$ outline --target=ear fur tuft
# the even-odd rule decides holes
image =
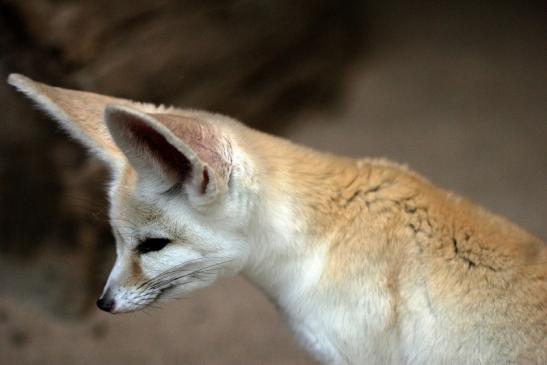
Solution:
[[[166,180],[175,180],[180,183],[192,175],[192,161],[196,158],[191,151],[182,151],[174,145],[174,140],[167,129],[161,125],[150,115],[127,107],[112,105],[105,107],[104,118],[109,131],[115,142],[138,172],[145,173],[152,171]]]

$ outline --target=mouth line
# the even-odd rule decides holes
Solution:
[[[165,295],[167,293],[171,291],[175,286],[174,284],[170,284],[166,287],[161,289],[159,293],[156,298],[156,299],[161,297]]]
[[[169,284],[169,285],[161,289],[157,296],[154,299],[150,304],[154,303],[155,302],[160,299],[170,299],[165,296],[169,293],[179,285],[173,284]]]

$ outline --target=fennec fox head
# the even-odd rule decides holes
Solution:
[[[113,178],[109,193],[110,201],[110,219],[116,241],[117,258],[98,303],[101,309],[114,313],[128,312],[138,310],[159,299],[179,296],[195,289],[207,286],[220,276],[231,275],[239,272],[249,252],[244,233],[251,224],[252,195],[257,194],[254,165],[235,137],[234,130],[244,127],[224,116],[202,112],[160,107],[94,94],[51,87],[33,81],[21,75],[12,74],[8,81],[54,118],[74,137],[88,147],[111,168]]]

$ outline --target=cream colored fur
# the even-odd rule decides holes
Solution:
[[[327,364],[547,364],[547,251],[544,243],[508,221],[434,185],[404,167],[382,160],[355,160],[320,153],[259,132],[226,117],[205,112],[161,107],[43,85],[20,75],[11,75],[8,82],[24,93],[113,168],[114,179],[110,193],[112,227],[116,237],[117,259],[104,291],[116,299],[115,312],[133,311],[168,297],[177,296],[211,284],[217,277],[242,273],[275,303],[302,344],[316,357]],[[139,255],[134,248],[148,237],[164,237],[173,240],[164,249]],[[159,285],[147,287],[146,281],[177,272],[167,290]],[[179,175],[171,148],[175,149],[191,166]]]

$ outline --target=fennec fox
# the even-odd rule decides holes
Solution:
[[[391,162],[369,159],[355,160],[317,152],[249,128],[226,116],[200,111],[171,108],[47,86],[13,73],[7,80],[110,166],[114,178],[109,191],[111,223],[116,240],[117,259],[97,305],[112,314],[139,310],[161,298],[179,296],[212,283],[219,277],[242,273],[274,302],[299,340],[324,364],[547,364],[547,251],[544,243],[508,221],[432,184],[421,176]]]

